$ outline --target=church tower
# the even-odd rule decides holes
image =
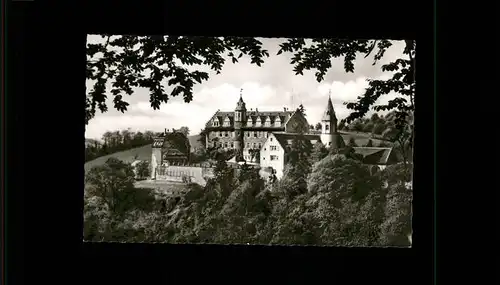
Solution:
[[[246,116],[246,105],[242,98],[242,93],[243,89],[241,89],[240,92],[240,97],[234,112],[234,128],[235,132],[234,143],[234,147],[235,151],[240,153],[240,155],[243,151],[243,133],[242,128],[247,119]]]
[[[333,148],[335,149],[342,148],[344,145],[343,139],[337,130],[337,120],[331,99],[331,91],[330,89],[329,97],[326,109],[322,117],[321,122],[322,127],[321,140],[324,145],[328,148]]]

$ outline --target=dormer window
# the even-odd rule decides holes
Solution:
[[[276,119],[274,123],[274,126],[277,127],[281,127],[281,119],[278,117],[280,116],[276,117]]]
[[[224,121],[224,122],[223,126],[228,127],[230,126],[230,121],[229,117],[226,117]]]
[[[271,121],[269,117],[267,117],[265,122],[265,126],[268,127],[272,126],[271,125]]]

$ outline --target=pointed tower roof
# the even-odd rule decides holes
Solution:
[[[327,106],[322,117],[322,121],[324,121],[337,120],[333,106],[331,98],[331,89],[329,92],[329,97],[328,101]]]
[[[240,97],[235,110],[237,111],[241,111],[246,110],[246,106],[244,105],[246,105],[242,98],[242,93],[243,89],[240,89]]]

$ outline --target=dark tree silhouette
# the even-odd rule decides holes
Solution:
[[[204,65],[215,71],[220,73],[225,62],[224,55],[229,56],[234,64],[245,55],[249,55],[251,63],[260,66],[263,62],[263,58],[269,56],[268,52],[262,48],[262,42],[253,38],[229,37],[215,37],[153,36],[120,36],[102,35],[103,41],[99,43],[87,43],[87,64],[86,75],[87,79],[94,80],[93,86],[86,96],[86,123],[94,117],[97,109],[105,113],[108,109],[106,102],[108,96],[113,96],[114,108],[122,112],[126,111],[129,104],[123,99],[124,95],[132,95],[134,87],[142,87],[150,89],[150,101],[153,109],[159,109],[161,103],[167,103],[170,97],[182,95],[185,102],[191,102],[193,95],[193,85],[209,79],[209,73],[196,70],[191,71],[179,65],[174,59],[185,65]],[[162,83],[166,80],[172,91],[167,91]],[[106,88],[108,82],[112,83],[111,91]]]

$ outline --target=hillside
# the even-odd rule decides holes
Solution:
[[[101,165],[105,163],[108,158],[114,157],[125,162],[130,163],[136,160],[145,160],[150,161],[151,157],[152,146],[153,145],[149,144],[144,146],[124,151],[118,152],[104,156],[98,158],[93,160],[86,163],[84,167],[86,172],[94,166]]]
[[[368,133],[356,132],[341,131],[339,132],[346,143],[350,140],[351,137],[353,137],[355,141],[358,146],[365,146],[368,142],[369,139],[371,139],[374,146],[378,146],[381,142],[387,143],[391,143],[387,141],[371,137],[371,134]]]
[[[118,152],[104,156],[98,158],[93,160],[86,163],[84,167],[86,171],[90,170],[93,166],[100,165],[104,164],[106,160],[110,158],[110,157],[114,157],[128,163],[132,163],[133,161],[138,160],[151,161],[151,156],[152,146],[153,145],[149,144],[144,146],[123,151]],[[198,135],[188,136],[192,148],[195,147],[202,147],[201,143],[198,141],[200,136]]]

